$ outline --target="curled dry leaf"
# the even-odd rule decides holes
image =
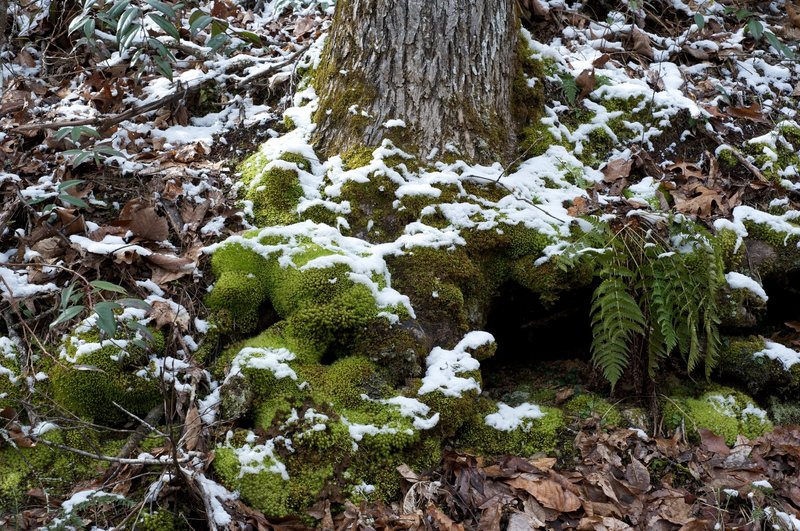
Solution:
[[[655,57],[652,49],[649,36],[634,26],[631,32],[631,50],[651,60]]]
[[[581,501],[576,495],[565,489],[555,481],[548,479],[534,479],[529,474],[524,474],[519,477],[505,481],[511,487],[523,490],[529,493],[543,506],[561,512],[570,512],[578,510],[581,506]]]

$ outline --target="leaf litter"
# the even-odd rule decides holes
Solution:
[[[132,81],[125,61],[100,70],[72,70],[76,64],[64,60],[48,74],[39,68],[37,44],[52,30],[49,20],[37,19],[36,1],[19,7],[14,16],[28,15],[30,44],[17,50],[0,99],[0,172],[3,296],[8,305],[30,315],[24,337],[48,336],[59,289],[79,277],[116,283],[151,301],[148,313],[157,327],[169,331],[167,352],[176,361],[162,365],[176,383],[193,382],[187,388],[176,384],[182,451],[203,449],[213,429],[203,419],[196,392],[207,389],[210,378],[193,360],[186,337],[203,335],[202,297],[210,280],[201,248],[249,227],[238,203],[231,159],[240,159],[268,134],[280,132],[280,110],[288,104],[299,54],[326,31],[331,12],[311,9],[287,11],[265,24],[259,15],[230,1],[207,2],[212,13],[245,30],[257,32],[266,45],[260,54],[239,62],[235,56],[203,62],[188,55],[176,77],[188,73],[186,85],[173,84],[168,90],[145,89]],[[749,528],[769,522],[788,527],[800,510],[800,433],[796,427],[782,427],[752,442],[742,438],[730,449],[720,437],[701,429],[699,446],[674,438],[648,437],[632,429],[598,430],[581,425],[573,443],[579,455],[574,463],[557,462],[555,458],[502,456],[491,459],[449,451],[438,469],[430,471],[399,470],[407,485],[404,500],[391,505],[330,500],[310,513],[323,529],[704,529]],[[650,177],[659,184],[654,196],[661,206],[709,223],[743,204],[764,204],[784,194],[791,208],[799,207],[798,196],[764,180],[751,155],[734,168],[721,169],[718,148],[767,131],[777,119],[788,119],[781,104],[788,92],[772,84],[764,66],[746,55],[764,57],[763,43],[742,36],[746,23],[705,4],[677,2],[679,15],[654,12],[650,3],[635,9],[636,24],[599,24],[561,3],[520,0],[539,40],[559,31],[569,43],[590,39],[600,53],[574,76],[577,102],[589,99],[613,68],[641,78],[658,90],[666,90],[668,78],[646,67],[672,53],[682,54],[686,92],[704,112],[705,123],[686,138],[646,138],[617,153],[601,169],[603,177],[586,196],[574,199],[570,215],[605,212],[621,215],[647,204],[629,193],[636,183]],[[106,144],[122,154],[95,163],[73,164],[61,152],[98,145],[91,137],[57,138],[49,124],[93,120]],[[237,499],[222,502],[229,514],[257,529],[303,529],[303,522],[272,522]],[[786,39],[797,39],[798,13],[790,3],[785,6],[790,25],[755,1],[752,7],[770,30]],[[61,503],[33,490],[27,494],[41,504],[18,514],[12,525],[31,529],[51,520],[48,504]],[[10,438],[21,447],[36,445],[8,407],[1,412]],[[125,495],[140,480],[141,465],[123,465],[114,492]],[[737,63],[740,75],[713,79],[707,72]],[[137,111],[164,98],[152,117]],[[677,160],[659,161],[652,154],[672,151]],[[793,78],[788,97],[800,95],[800,81]],[[151,449],[151,456],[170,455],[174,448]],[[777,64],[784,60],[774,53],[767,58]],[[64,182],[81,181],[64,190]],[[200,470],[214,457],[206,455]]]

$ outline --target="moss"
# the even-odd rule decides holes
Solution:
[[[290,494],[289,485],[279,473],[263,470],[255,474],[251,473],[246,473],[239,477],[240,463],[234,451],[229,448],[218,448],[215,453],[214,470],[223,484],[231,490],[238,490],[243,500],[254,509],[261,511],[268,517],[279,518],[287,516],[293,513],[289,500]],[[264,464],[269,467],[269,462]]]
[[[257,253],[238,244],[230,244],[222,247],[213,254],[211,262],[213,272],[217,280],[206,301],[213,313],[215,323],[222,332],[238,331],[245,333],[252,331],[257,326],[259,306],[267,299],[268,276],[267,278],[268,261]]]
[[[582,419],[589,418],[597,418],[601,425],[613,427],[620,426],[623,422],[623,417],[618,408],[599,396],[589,393],[584,393],[576,396],[567,402],[564,407],[565,413]]]
[[[431,431],[442,438],[452,437],[468,422],[474,417],[479,403],[479,394],[472,390],[462,393],[460,397],[447,396],[438,391],[417,396],[420,401],[429,406],[431,410],[440,414],[439,424]],[[459,376],[466,378],[474,378],[479,382],[481,381],[479,373],[464,373]]]
[[[501,431],[485,424],[485,416],[497,412],[497,404],[483,398],[480,402],[476,412],[460,432],[457,440],[460,446],[477,452],[483,455],[506,455],[529,456],[541,452],[545,452],[552,455],[556,453],[556,446],[559,439],[559,431],[564,425],[563,414],[557,408],[541,407],[546,416],[539,419],[524,421],[518,428],[508,431]]]
[[[6,446],[0,449],[0,507],[18,503],[23,499],[27,491],[34,488],[45,488],[51,496],[66,496],[76,483],[95,477],[107,467],[107,463],[78,455],[74,453],[49,446],[41,442],[29,448]],[[111,439],[101,440],[97,432],[86,429],[59,429],[46,432],[41,438],[50,442],[104,455],[116,455],[124,444],[123,440]]]
[[[800,365],[795,364],[788,371],[780,361],[771,359],[765,356],[754,356],[754,353],[764,350],[765,346],[763,338],[757,336],[724,338],[717,370],[718,374],[723,378],[735,381],[744,387],[747,391],[755,396],[762,397],[773,395],[788,398],[796,397],[800,389]]]
[[[707,392],[698,398],[677,396],[665,401],[663,405],[663,413],[665,425],[672,430],[685,425],[688,437],[696,441],[699,437],[697,430],[701,428],[707,429],[724,438],[728,445],[732,445],[739,434],[753,439],[773,429],[770,421],[758,414],[753,401],[746,395],[728,388],[719,388]]]
[[[714,244],[718,249],[722,258],[726,271],[734,270],[738,268],[745,256],[745,246],[735,231],[728,229],[722,229],[717,232],[714,238]]]
[[[176,515],[164,510],[158,510],[154,512],[142,513],[134,523],[134,528],[141,531],[171,531],[181,527],[178,523]]]
[[[574,268],[567,271],[562,270],[552,260],[536,266],[534,258],[526,256],[510,262],[510,276],[518,284],[534,293],[539,294],[543,303],[548,304],[554,303],[558,299],[560,291],[566,286],[572,289],[587,285],[592,281],[593,274],[592,265],[588,261],[576,264]]]
[[[379,398],[385,395],[388,387],[377,364],[365,357],[359,356],[349,356],[338,360],[329,366],[321,369],[315,377],[309,378],[315,400],[319,403],[333,403],[336,407],[349,408],[358,407],[364,400],[360,397],[365,394],[374,398]]]
[[[162,400],[157,377],[140,377],[136,373],[149,363],[148,353],[137,347],[127,347],[126,351],[112,344],[78,357],[76,365],[65,360],[54,366],[50,373],[53,398],[59,406],[76,415],[103,424],[116,425],[129,421],[130,417],[114,405],[114,401],[130,413],[143,416]],[[90,343],[100,340],[95,333],[75,335],[79,339]],[[72,357],[76,356],[76,347],[69,338],[66,342],[67,354]],[[157,341],[155,349],[163,348],[163,336],[155,334]]]
[[[0,409],[7,407],[15,407],[16,401],[22,397],[24,380],[21,377],[21,372],[17,355],[17,350],[9,338],[1,337],[0,340]]]
[[[731,149],[720,149],[717,153],[717,157],[720,163],[724,166],[728,168],[733,168],[739,164],[739,160]]]

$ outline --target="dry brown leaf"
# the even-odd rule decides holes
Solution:
[[[652,60],[654,56],[649,37],[643,32],[634,26],[631,33],[631,47],[632,51]]]
[[[723,456],[726,456],[730,454],[730,449],[725,442],[724,438],[715,434],[709,430],[704,428],[697,429],[701,439],[701,448],[708,452],[719,454]]]
[[[583,71],[576,77],[575,82],[580,91],[577,98],[581,100],[585,98],[595,89],[596,83],[595,71],[587,69]]]
[[[156,242],[163,241],[169,238],[169,229],[167,220],[162,216],[158,215],[154,207],[146,204],[143,200],[137,198],[129,201],[125,204],[120,212],[118,220],[114,225],[125,227],[129,230],[137,237]]]
[[[794,6],[792,2],[787,2],[785,5],[789,19],[792,24],[795,28],[800,29],[800,15]]]
[[[526,491],[534,497],[542,506],[562,512],[572,512],[578,510],[581,506],[581,500],[574,494],[566,490],[555,481],[548,479],[526,479],[527,473],[520,476],[506,481],[508,485],[514,488]]]
[[[592,62],[592,66],[596,68],[601,68],[610,60],[611,56],[606,53],[604,53],[598,57]]]
[[[193,451],[198,448],[201,441],[202,428],[203,424],[196,404],[192,403],[186,414],[185,422],[182,437],[185,447],[187,451]]]
[[[309,32],[315,25],[315,20],[313,16],[307,16],[299,18],[296,22],[295,27],[293,33],[295,37],[299,37]]]
[[[463,524],[457,523],[441,511],[439,508],[432,504],[429,504],[426,513],[432,521],[438,525],[439,529],[446,531],[464,531],[464,527]]]
[[[632,488],[639,493],[647,492],[650,488],[650,475],[646,466],[641,462],[635,458],[632,458],[625,471],[625,479],[629,482],[627,486]]]
[[[689,199],[682,199],[676,194],[672,194],[675,198],[675,207],[679,212],[696,215],[702,217],[708,217],[711,213],[714,204],[722,205],[722,197],[715,191],[702,187],[703,189],[700,195]]]
[[[620,179],[627,178],[630,174],[633,164],[633,160],[629,159],[628,160],[622,159],[615,159],[608,162],[601,172],[604,174],[603,180],[607,183],[614,183]]]
[[[182,311],[177,314],[169,303],[165,301],[154,301],[151,305],[153,309],[150,314],[153,319],[157,329],[167,326],[173,325],[183,332],[187,331],[189,327],[189,316],[187,312]]]
[[[746,119],[758,123],[769,123],[769,121],[763,114],[761,106],[758,102],[754,102],[750,106],[744,107],[739,107],[731,106],[727,108],[727,114],[734,117]]]

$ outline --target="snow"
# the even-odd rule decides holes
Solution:
[[[387,128],[406,128],[406,122],[400,119],[391,119],[384,122],[383,126]]]
[[[765,302],[768,302],[768,296],[760,284],[752,278],[737,272],[730,272],[725,274],[725,277],[728,284],[732,289],[744,289],[751,292]]]
[[[485,424],[500,431],[511,431],[521,427],[525,430],[530,428],[530,421],[543,418],[546,414],[536,405],[525,402],[513,408],[502,402],[498,402],[498,412],[490,414],[485,417]]]
[[[425,430],[433,428],[438,422],[440,417],[440,413],[436,412],[428,418],[426,418],[430,411],[430,407],[416,399],[402,396],[396,396],[391,398],[378,400],[377,402],[398,407],[400,414],[413,419],[413,425],[416,429]],[[368,399],[367,395],[362,395],[362,398]]]
[[[293,380],[297,380],[297,374],[286,362],[294,360],[295,356],[292,352],[285,348],[266,348],[246,347],[241,349],[231,362],[231,367],[226,378],[226,382],[236,376],[241,374],[244,368],[249,368],[261,370],[269,370],[277,379],[289,378]]]
[[[800,353],[776,342],[765,340],[765,348],[753,354],[756,357],[764,357],[781,362],[784,367],[787,371],[791,369],[792,366],[800,362]]]
[[[67,515],[71,514],[75,510],[77,506],[88,502],[97,497],[109,498],[121,500],[125,500],[125,497],[117,494],[106,492],[102,490],[83,490],[73,494],[70,498],[64,501],[61,506],[62,512]]]
[[[494,337],[487,332],[474,331],[468,333],[451,351],[437,346],[431,351],[426,360],[427,370],[418,393],[419,395],[423,395],[438,391],[448,397],[460,397],[464,392],[471,391],[481,392],[480,386],[474,378],[458,376],[462,373],[479,370],[480,364],[467,351],[467,349],[476,349],[494,342]]]
[[[765,480],[759,480],[751,483],[752,486],[765,489],[772,489],[773,487],[769,481]]]

